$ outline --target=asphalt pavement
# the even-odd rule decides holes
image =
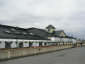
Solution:
[[[10,60],[6,61],[1,61],[0,64],[85,64],[85,47],[81,47],[83,48],[76,48],[68,49],[60,51],[55,51],[57,52],[50,53],[39,55],[32,56],[28,57],[26,57],[15,59]]]

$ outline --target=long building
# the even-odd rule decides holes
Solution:
[[[72,37],[67,36],[65,32],[63,31],[65,30],[62,30],[56,31],[56,28],[54,26],[50,25],[48,26],[44,29],[35,28],[35,27],[30,28],[26,29],[24,28],[16,27],[5,25],[0,24],[0,48],[18,48],[29,47],[44,46],[57,45],[59,43],[76,43],[76,39]]]

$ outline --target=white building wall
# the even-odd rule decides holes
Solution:
[[[78,42],[74,39],[72,39],[73,43],[74,43]]]
[[[66,38],[62,38],[63,42],[68,43],[70,43],[71,42],[72,44],[72,39]]]
[[[39,46],[39,42],[33,42],[33,45],[31,46]]]
[[[23,42],[23,47],[29,47],[29,42]]]
[[[60,38],[56,37],[55,40],[56,42],[60,42]]]
[[[45,46],[45,44],[46,43],[42,42],[42,46]]]
[[[11,45],[11,48],[16,48],[17,46],[16,42],[14,40]]]
[[[60,42],[60,38],[56,37],[52,37],[50,38],[52,42],[53,41],[56,42],[54,41],[59,42]]]
[[[3,40],[0,44],[0,48],[5,48],[5,42]]]

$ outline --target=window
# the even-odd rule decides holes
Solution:
[[[15,31],[17,30],[13,28],[10,30]]]
[[[9,33],[11,32],[7,30],[7,31],[4,32]]]
[[[23,32],[23,34],[28,34],[25,32]]]
[[[19,44],[19,48],[23,48],[23,42],[20,42]]]
[[[14,32],[17,34],[20,34],[20,32],[18,31]]]
[[[44,45],[46,46],[47,44],[45,41]]]
[[[35,35],[33,33],[29,33],[31,35]]]
[[[42,46],[42,42],[39,42],[39,46]]]
[[[32,44],[34,43],[30,42],[29,43],[29,47],[32,47]]]
[[[0,45],[2,43],[0,40]]]
[[[5,41],[5,48],[11,48],[11,46],[12,42]]]

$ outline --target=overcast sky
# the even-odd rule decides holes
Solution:
[[[57,30],[58,29],[63,29],[70,34],[73,34],[74,36],[83,37],[85,38],[85,25],[84,27],[85,23],[85,0],[0,0],[0,24],[5,24],[14,26],[18,26],[27,28],[32,27],[44,28],[48,25],[51,24],[55,26]]]

